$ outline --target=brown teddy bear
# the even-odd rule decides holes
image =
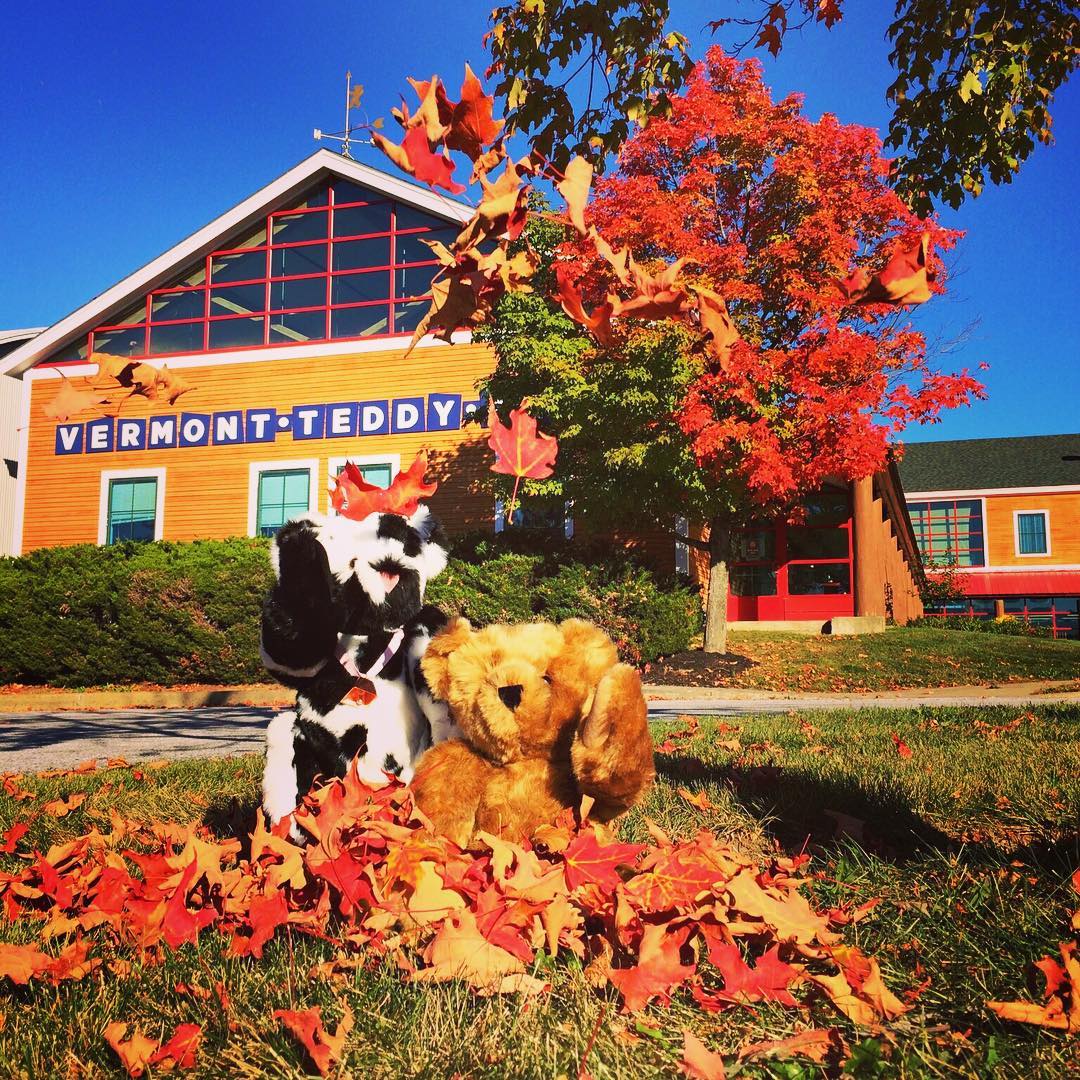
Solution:
[[[475,631],[466,619],[458,617],[432,639],[420,664],[434,698],[446,701],[462,735],[432,746],[420,760],[412,785],[416,804],[440,832],[464,846],[479,832],[502,833],[514,839],[530,836],[537,826],[554,819],[564,808],[577,806],[585,794],[595,801],[590,817],[607,822],[629,808],[647,788],[655,774],[646,705],[637,671],[618,661],[615,646],[601,630],[584,620],[492,626]]]

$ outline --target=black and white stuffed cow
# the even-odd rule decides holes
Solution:
[[[337,515],[308,514],[285,523],[275,537],[270,555],[277,579],[264,605],[261,638],[262,662],[279,681],[297,690],[295,709],[279,713],[268,726],[262,804],[274,824],[293,811],[317,777],[343,776],[357,753],[359,777],[372,784],[385,782],[389,774],[409,783],[415,763],[427,747],[456,733],[444,703],[433,701],[418,665],[431,637],[446,620],[439,610],[423,603],[426,583],[445,568],[448,552],[441,528],[426,506],[417,502],[408,478],[419,476],[423,495],[432,493],[435,485],[421,485],[426,461],[422,454],[387,492],[365,484],[357,469],[347,466],[331,496]]]

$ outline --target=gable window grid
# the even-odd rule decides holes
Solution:
[[[970,566],[985,566],[985,547],[982,499],[917,500],[907,504],[917,542],[921,553],[928,562],[945,565]]]
[[[1049,510],[1015,510],[1014,515],[1014,532],[1015,554],[1019,557],[1035,557],[1051,555],[1050,545]]]
[[[104,545],[130,540],[146,542],[162,539],[163,533],[165,471],[164,467],[146,469],[104,470],[100,476],[98,543]]]
[[[179,281],[146,294],[141,320],[98,325],[87,337],[86,351],[141,358],[257,347],[285,342],[391,336],[413,331],[430,299],[430,277],[438,271],[438,260],[414,258],[423,253],[398,242],[412,238],[445,236],[457,226],[385,198],[358,199],[353,191],[338,201],[334,182],[302,197],[297,206],[271,212],[244,239],[260,234],[258,243],[212,250]],[[386,259],[370,266],[335,268],[336,252],[352,252],[348,245],[382,239],[387,241]],[[319,304],[274,304],[274,288],[302,281],[326,283]],[[351,211],[386,207],[386,227],[363,233],[346,227],[340,234],[335,213]],[[274,273],[277,253],[316,251],[311,268],[292,273]],[[352,284],[359,297],[368,280],[384,274],[385,286],[377,288],[377,298],[335,300],[335,283]],[[262,255],[259,276],[222,274],[223,259]],[[289,236],[288,227],[313,215],[322,215],[325,221],[307,231],[316,237],[278,241],[275,228]],[[187,296],[199,296],[201,303],[191,303],[183,318],[155,318],[155,301],[182,304]],[[409,272],[420,272],[423,292],[397,286]],[[247,289],[249,300],[254,287],[262,287],[258,306],[236,304]],[[214,304],[234,304],[239,310],[215,314]],[[382,309],[365,318],[360,308]],[[70,345],[52,359],[66,360]],[[308,317],[295,320],[283,318],[291,315]],[[338,320],[334,312],[350,313]],[[311,206],[313,198],[327,200]]]
[[[293,459],[249,463],[248,536],[273,536],[285,521],[305,513],[315,513],[318,508],[319,459]],[[300,475],[306,480],[304,494],[300,495]]]

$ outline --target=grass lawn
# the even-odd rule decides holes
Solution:
[[[624,839],[642,838],[649,818],[678,839],[706,828],[747,851],[810,850],[817,872],[812,885],[814,906],[881,901],[865,918],[846,927],[846,938],[880,960],[887,985],[914,1004],[912,1010],[881,1033],[861,1032],[820,1002],[802,1021],[838,1027],[852,1050],[845,1074],[858,1077],[905,1076],[1064,1077],[1080,1067],[1080,1042],[1032,1027],[1003,1024],[985,1009],[985,1001],[1033,998],[1030,964],[1069,939],[1069,916],[1080,903],[1068,880],[1080,862],[1080,707],[1047,705],[1039,708],[939,709],[790,714],[702,722],[697,734],[658,756],[660,778],[648,801],[621,824]],[[573,963],[546,961],[552,992],[526,1002],[514,997],[482,999],[460,986],[406,986],[397,969],[376,965],[346,973],[338,983],[311,976],[312,968],[334,955],[330,944],[297,935],[271,941],[261,962],[223,957],[219,938],[207,934],[144,970],[134,956],[126,979],[99,972],[80,982],[7,988],[0,1000],[0,1075],[32,1078],[117,1076],[117,1061],[101,1035],[110,1020],[138,1021],[154,1039],[191,1020],[206,1025],[196,1076],[302,1076],[305,1058],[271,1017],[273,1009],[323,1005],[332,1024],[338,1017],[335,995],[345,996],[356,1016],[342,1076],[574,1077],[583,1058],[593,1078],[675,1075],[686,1027],[728,1058],[728,1076],[813,1077],[827,1074],[823,1067],[800,1061],[735,1063],[741,1045],[793,1033],[796,1010],[771,1006],[739,1007],[708,1016],[680,991],[669,1008],[651,1006],[637,1018],[620,1016],[617,994],[595,992]],[[100,771],[77,777],[21,780],[41,798],[85,790],[87,801],[64,818],[37,817],[28,838],[38,849],[85,832],[109,808],[140,819],[206,820],[219,832],[249,828],[261,761],[248,758],[178,763],[158,769]],[[232,1002],[228,1013],[177,989],[179,984],[210,987],[220,979]],[[0,795],[0,832],[27,815],[26,806]],[[0,920],[0,939],[25,940],[27,928]],[[678,793],[679,787],[707,796],[702,810]],[[22,864],[13,856],[0,856],[0,872]],[[658,744],[664,745],[676,723],[657,728]],[[894,732],[912,752],[903,757],[892,737]]]
[[[1080,673],[1080,642],[1031,637],[1019,637],[925,627],[893,627],[880,634],[842,637],[734,632],[729,636],[729,652],[749,663],[733,665],[738,669],[715,679],[709,685],[778,690],[820,691],[871,690],[958,685],[990,685],[1029,680],[1076,680]],[[658,676],[649,676],[654,681],[664,681]]]

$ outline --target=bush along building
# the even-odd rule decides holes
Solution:
[[[948,441],[908,445],[900,469],[907,495],[908,508],[925,565],[954,568],[963,598],[928,610],[931,615],[961,615],[986,619],[1009,616],[1052,630],[1054,637],[1080,639],[1080,434]]]
[[[469,206],[323,149],[58,322],[17,342],[0,360],[0,383],[17,387],[17,444],[10,552],[65,545],[160,539],[183,540],[269,535],[294,514],[327,509],[326,485],[348,459],[372,482],[385,485],[425,447],[440,486],[431,503],[450,532],[501,529],[504,517],[487,490],[486,407],[475,386],[495,366],[492,351],[459,332],[451,345],[426,337],[405,357],[411,333],[426,309],[437,265],[425,240],[449,240],[471,213]],[[905,621],[921,613],[918,596],[919,557],[895,468],[858,483],[830,486],[809,504],[800,525],[767,524],[738,533],[731,577],[731,617],[736,623],[837,630]],[[696,573],[696,561],[674,542],[674,528],[624,539],[660,569]],[[88,392],[101,382],[102,358],[129,381],[134,363],[158,370],[161,382],[152,393],[112,394],[104,405]],[[535,523],[570,536],[572,523],[538,515]]]

